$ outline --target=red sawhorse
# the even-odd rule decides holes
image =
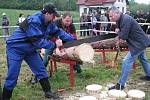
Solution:
[[[49,69],[50,75],[51,77],[53,73],[57,71],[57,63],[55,62],[58,62],[68,64],[70,65],[70,89],[73,89],[74,85],[74,78],[73,65],[77,63],[75,60],[64,59],[62,58],[58,58],[54,56],[50,56],[49,59]]]
[[[113,49],[99,49],[94,51],[97,52],[101,52],[102,54],[102,60],[105,64],[107,62],[106,55],[107,52],[117,52],[117,49],[115,48],[111,48]],[[121,51],[128,51],[128,48],[121,48]],[[136,69],[136,64],[134,62],[133,67],[133,69]],[[117,58],[116,57],[116,59],[117,59]]]

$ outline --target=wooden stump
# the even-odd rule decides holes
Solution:
[[[102,86],[97,84],[91,84],[93,85],[88,85],[86,88],[86,90],[89,95],[93,95],[98,94],[101,92]]]
[[[132,100],[144,100],[145,96],[145,93],[143,91],[137,90],[131,90],[127,93],[129,98],[132,98]]]
[[[79,100],[96,100],[96,97],[92,96],[82,96],[84,97],[80,97]]]
[[[118,90],[110,90],[108,93],[109,97],[113,98],[117,98],[115,99],[120,98],[126,99],[125,98],[127,97],[127,95],[124,91]]]

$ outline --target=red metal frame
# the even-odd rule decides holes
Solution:
[[[50,60],[50,67],[49,65],[50,76],[52,76],[52,74],[56,71],[57,71],[57,65],[56,62],[58,62],[68,64],[70,65],[70,88],[73,89],[74,85],[74,76],[73,65],[76,64],[76,61],[67,59],[59,59],[59,61],[57,61],[55,57],[51,57]],[[55,70],[55,69],[56,69],[56,70]]]
[[[103,63],[106,63],[107,62],[106,53],[107,52],[116,52],[118,50],[115,48],[111,49],[99,49],[94,51],[97,52],[101,52],[102,54],[102,59]],[[128,51],[128,48],[122,48],[121,51]],[[133,66],[133,69],[136,69],[136,64],[134,62]]]

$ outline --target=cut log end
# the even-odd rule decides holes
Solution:
[[[143,91],[137,90],[131,90],[127,93],[129,98],[132,98],[132,100],[143,100],[145,97],[145,93]]]
[[[124,91],[118,90],[110,90],[108,93],[109,97],[114,98],[124,98],[124,100],[127,96],[127,95]]]
[[[78,99],[80,100],[96,100],[96,97],[92,96],[84,96],[80,98]]]

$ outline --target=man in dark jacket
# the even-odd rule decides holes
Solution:
[[[142,77],[142,79],[150,81],[150,65],[145,57],[145,53],[144,52],[147,46],[150,45],[150,39],[149,41],[148,37],[137,22],[131,16],[124,14],[121,13],[118,8],[114,7],[113,7],[109,9],[109,15],[110,21],[118,23],[117,24],[118,29],[116,29],[117,31],[118,37],[116,38],[118,41],[118,43],[123,40],[125,40],[126,41],[128,45],[129,51],[125,57],[124,57],[122,65],[122,72],[119,80],[117,84],[109,89],[124,89],[124,86],[127,79],[129,73],[135,60],[138,58],[139,58],[140,62],[141,62],[145,72],[146,76],[144,77]]]
[[[55,23],[57,27],[62,29],[69,34],[73,35],[77,40],[77,36],[75,27],[72,22],[73,18],[72,20],[72,14],[71,16],[70,12],[65,12],[62,16],[62,18],[61,19],[57,19],[54,23]],[[51,54],[52,54],[52,50],[50,49],[45,49],[45,52],[43,61],[46,67],[48,63],[48,57],[47,56]],[[81,68],[79,64],[75,64],[73,67],[75,68],[73,69],[77,71],[77,73],[81,73],[82,69],[81,71]]]
[[[51,98],[56,99],[58,100],[58,96],[52,93],[50,84],[49,83],[48,79],[48,75],[46,72],[46,70],[42,60],[38,52],[37,53],[37,49],[43,48],[48,49],[55,49],[57,45],[58,44],[54,42],[49,39],[49,36],[54,36],[58,37],[59,35],[59,38],[66,42],[69,41],[71,41],[75,39],[73,36],[65,32],[61,29],[56,26],[55,24],[51,23],[53,21],[54,17],[58,15],[56,11],[55,6],[51,4],[46,4],[43,9],[43,10],[36,13],[26,18],[20,25],[11,35],[6,42],[7,42],[6,52],[7,54],[7,58],[8,70],[6,80],[4,84],[3,91],[3,100],[10,100],[12,95],[13,90],[17,84],[17,80],[19,75],[20,70],[22,61],[25,60],[29,66],[32,71],[39,80],[40,84],[41,85],[44,92],[46,98]]]

